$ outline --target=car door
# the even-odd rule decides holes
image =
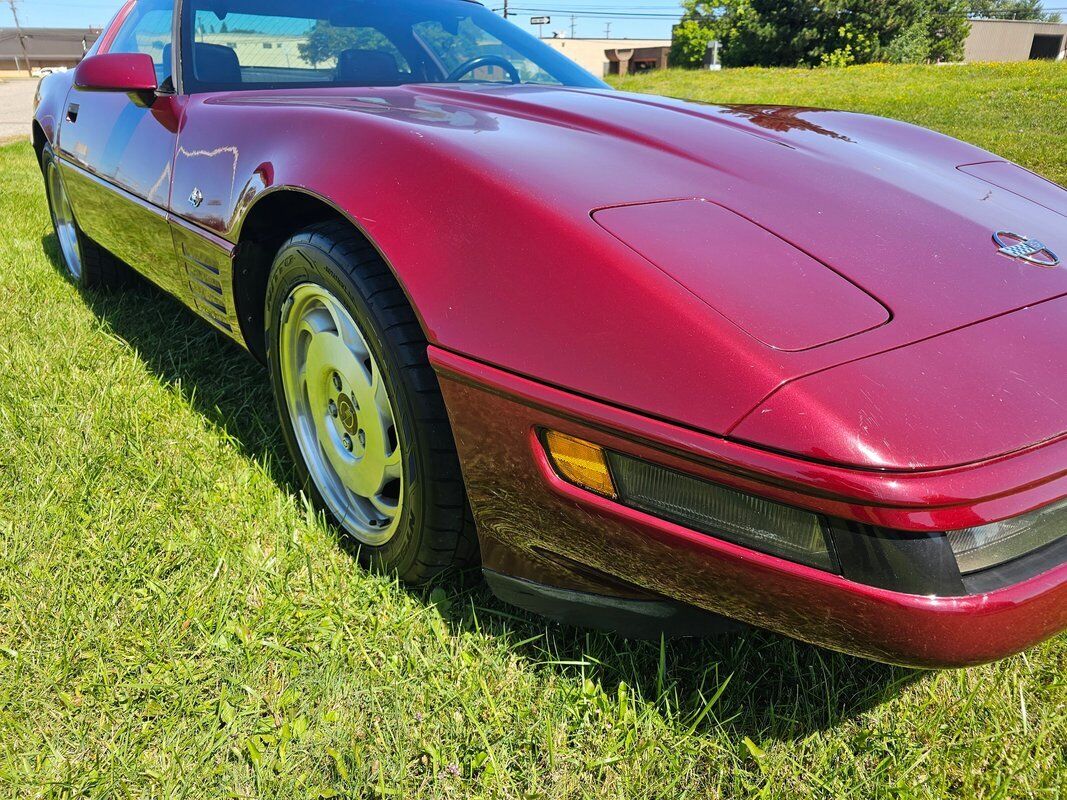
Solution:
[[[160,89],[152,100],[119,92],[88,91],[74,87],[68,95],[65,117],[60,123],[58,149],[66,185],[78,223],[85,234],[169,292],[177,290],[174,251],[167,217],[172,181],[172,166],[183,102],[173,91],[172,45],[175,13],[175,0],[137,0],[124,8],[101,48],[100,53],[146,53],[153,57]]]

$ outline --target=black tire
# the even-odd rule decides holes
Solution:
[[[405,474],[403,502],[398,527],[390,540],[380,546],[360,545],[360,559],[365,566],[392,573],[409,583],[423,583],[451,567],[462,567],[477,559],[477,541],[470,518],[457,452],[438,383],[427,357],[427,344],[413,310],[390,270],[377,253],[351,225],[340,221],[315,224],[284,241],[274,261],[266,290],[265,321],[268,363],[283,434],[306,492],[342,531],[346,529],[333,515],[310,474],[298,444],[283,386],[279,339],[285,303],[297,285],[316,283],[340,301],[363,333],[394,402]]]
[[[73,224],[80,260],[80,269],[75,270],[60,245],[59,250],[59,258],[67,277],[78,286],[85,289],[117,289],[125,287],[131,279],[131,269],[84,234],[74,220]],[[58,241],[60,237],[60,227],[57,217],[57,201],[48,178],[50,169],[58,169],[58,161],[50,145],[46,143],[41,154],[41,167],[45,180],[46,196],[54,231]]]

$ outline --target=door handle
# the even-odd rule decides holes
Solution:
[[[80,105],[75,103],[71,103],[68,108],[66,118],[71,123],[76,123],[80,109]]]

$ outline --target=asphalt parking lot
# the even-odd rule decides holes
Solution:
[[[29,137],[33,101],[38,79],[13,79],[0,82],[0,144]]]

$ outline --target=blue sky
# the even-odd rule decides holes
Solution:
[[[624,37],[643,38],[669,38],[671,26],[681,16],[680,3],[676,0],[509,0],[510,6],[516,9],[511,20],[535,32],[528,24],[530,17],[543,13],[539,9],[546,9],[553,22],[545,28],[545,35],[554,30],[570,30],[570,11],[575,13],[576,36],[603,37],[606,24],[610,22],[612,38]],[[123,0],[17,0],[20,20],[24,26],[80,27],[106,24]],[[0,5],[0,27],[10,26],[13,22],[6,2]],[[482,0],[488,7],[496,9],[502,6],[502,0]]]

